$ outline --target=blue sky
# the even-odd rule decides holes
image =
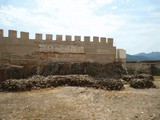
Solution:
[[[160,0],[64,0],[4,0],[0,0],[0,29],[4,29],[5,35],[6,37],[8,29],[13,29],[19,31],[17,32],[23,31],[30,32],[30,37],[32,38],[36,32],[46,34],[50,33],[54,35],[56,34],[69,35],[73,35],[89,36],[114,37],[114,44],[116,47],[126,49],[128,54],[134,54],[144,52],[160,51],[160,4]]]

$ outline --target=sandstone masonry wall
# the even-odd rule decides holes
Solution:
[[[68,35],[65,36],[65,40],[62,40],[62,35],[56,35],[56,40],[53,40],[53,36],[50,34],[46,34],[46,38],[47,39],[43,40],[42,34],[36,33],[35,35],[35,39],[30,39],[29,37],[29,33],[27,32],[20,32],[20,36],[18,39],[17,35],[17,31],[13,30],[9,30],[8,33],[8,37],[3,36],[3,31],[4,30],[0,29],[0,62],[5,61],[5,59],[11,59],[15,56],[36,55],[34,56],[41,57],[46,57],[54,62],[60,61],[61,62],[91,62],[106,63],[110,63],[116,61],[116,48],[113,44],[113,40],[112,38],[98,37],[94,36],[92,42],[90,36],[84,36],[84,41],[81,40],[81,36],[74,36],[74,40],[72,40],[72,36]]]
[[[143,61],[139,62],[134,61],[130,62],[126,62],[126,67],[128,71],[129,74],[142,74],[140,73],[151,74],[157,76],[159,76],[160,74],[160,61]]]

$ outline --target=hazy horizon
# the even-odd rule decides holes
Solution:
[[[159,48],[160,38],[160,4],[160,0],[64,0],[66,1],[60,0],[21,0],[17,2],[16,0],[0,0],[0,29],[4,29],[5,34],[10,29],[17,30],[18,32],[23,31],[30,32],[31,36],[36,33],[41,33],[46,34],[50,33],[54,35],[56,34],[69,35],[73,35],[89,36],[111,37],[114,39],[114,45],[118,48],[126,49],[128,54],[146,53],[155,52],[160,52],[160,46]]]

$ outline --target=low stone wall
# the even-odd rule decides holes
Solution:
[[[126,65],[127,70],[129,74],[142,74],[140,73],[151,74],[156,76],[160,76],[160,61],[144,61],[142,62],[127,62]]]

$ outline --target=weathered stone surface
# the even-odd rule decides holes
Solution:
[[[94,42],[91,41],[92,38],[89,36],[84,36],[84,41],[81,40],[81,36],[77,36],[73,37],[74,39],[72,40],[70,35],[65,36],[66,39],[63,40],[63,36],[61,35],[56,35],[56,40],[53,40],[53,38],[51,34],[47,34],[45,40],[43,40],[43,36],[40,32],[35,34],[35,39],[30,39],[29,37],[29,33],[27,32],[22,32],[20,33],[20,37],[17,36],[17,31],[13,30],[9,30],[8,33],[8,37],[7,37],[3,35],[3,31],[1,28],[0,33],[0,59],[1,57],[0,63],[11,63],[14,58],[14,56],[19,56],[25,57],[25,55],[33,55],[38,58],[39,57],[40,58],[44,57],[46,60],[46,58],[52,61],[53,62],[92,62],[105,63],[111,63],[124,57],[125,57],[126,51],[121,49],[121,51],[122,52],[116,52],[116,48],[113,43],[113,38],[99,37],[94,37]],[[118,48],[117,51],[120,51]],[[39,53],[39,56],[38,54],[34,53]],[[6,55],[9,54],[10,56]],[[117,56],[115,55],[118,54]]]
[[[23,65],[25,66],[21,68],[5,66],[0,68],[0,73],[1,77],[0,80],[1,82],[7,79],[13,78],[14,79],[27,78],[34,75],[40,75],[44,76],[53,75],[60,75],[79,74],[87,74],[93,77],[100,78],[102,77],[107,78],[114,78],[118,79],[122,77],[126,72],[121,63],[113,63],[105,64],[93,63],[86,62],[82,63],[53,63],[45,64],[40,66],[36,65]]]
[[[139,74],[150,74],[155,76],[159,76],[160,74],[160,61],[143,61],[141,62],[127,62],[126,65],[127,70],[130,75]]]
[[[117,78],[121,78],[122,75],[127,73],[126,72],[125,70],[122,66],[121,63],[117,63],[103,64],[95,63],[91,63],[87,62],[89,63],[72,63],[74,64],[68,63],[54,63],[46,65],[43,66],[42,70],[41,75],[45,76],[50,75],[54,75],[58,74],[62,75],[71,74],[87,74],[94,77],[104,77]]]
[[[0,69],[0,85],[1,83],[1,82],[7,79],[11,79],[12,78],[17,79],[26,78],[31,76],[36,75],[37,71],[37,67],[35,66],[26,66],[21,68],[17,67],[3,66],[5,65],[2,66],[1,64]]]

